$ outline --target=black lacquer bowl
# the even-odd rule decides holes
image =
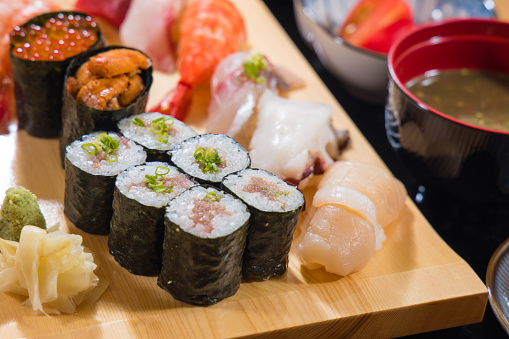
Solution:
[[[399,39],[391,48],[388,59],[389,75],[388,92],[385,110],[385,122],[388,141],[424,186],[431,183],[453,193],[465,202],[477,204],[507,201],[509,196],[509,133],[479,127],[454,119],[432,108],[411,93],[404,85],[409,80],[430,70],[467,69],[479,69],[509,74],[509,24],[493,20],[473,19],[455,19],[448,21],[425,25]]]

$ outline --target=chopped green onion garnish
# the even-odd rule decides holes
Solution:
[[[218,193],[215,191],[211,190],[205,195],[205,199],[206,199],[213,202],[218,201],[222,198],[222,195]]]
[[[173,191],[171,188],[175,185],[171,183],[169,188],[166,187],[163,182],[164,178],[163,176],[169,173],[170,169],[165,167],[157,166],[154,175],[148,175],[150,174],[145,175],[146,180],[145,182],[150,189],[157,193],[172,193]]]
[[[248,79],[248,78],[252,80],[256,83],[261,84],[266,82],[266,78],[261,73],[268,68],[267,60],[262,54],[258,53],[253,55],[247,59],[243,63],[243,69],[242,73],[238,76],[238,80],[242,83]]]
[[[163,143],[167,143],[169,141],[169,137],[168,133],[164,132],[162,133],[157,136],[157,140]]]
[[[116,162],[119,158],[113,153],[119,148],[119,141],[104,132],[99,135],[95,137],[92,143],[86,143],[81,146],[88,154],[93,155],[100,151],[104,151],[106,154],[106,160],[110,162]]]
[[[81,146],[88,154],[92,155],[96,154],[98,150],[95,144],[91,143],[84,143],[86,144],[82,144]]]
[[[205,173],[213,173],[211,174],[217,173],[218,169],[217,164],[221,164],[222,162],[221,158],[220,158],[217,150],[209,147],[206,151],[203,147],[200,147],[195,150],[194,156],[196,161],[201,165],[203,165],[202,172]]]
[[[135,125],[142,127],[146,126],[145,125],[143,120],[137,117],[133,117],[132,119],[132,123]]]

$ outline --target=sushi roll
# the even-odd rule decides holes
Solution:
[[[175,145],[184,140],[197,135],[193,129],[181,121],[170,116],[155,112],[143,113],[122,119],[118,124],[119,133],[143,146],[147,154],[147,161],[169,161],[169,152]]]
[[[113,202],[113,213],[108,243],[109,250],[119,264],[133,274],[144,275],[154,275],[160,273],[164,230],[164,218],[166,205],[176,196],[191,187],[197,184],[185,174],[181,173],[178,169],[164,162],[150,162],[143,165],[131,167],[119,174],[116,179]]]
[[[246,206],[243,202],[229,194],[210,186],[199,185],[193,187],[174,198],[166,208],[162,266],[158,279],[158,285],[169,293],[176,299],[191,304],[204,306],[214,304],[235,294],[241,284],[242,257],[245,245],[248,223],[250,215]]]
[[[62,162],[64,161],[65,149],[69,144],[83,135],[98,131],[118,131],[117,123],[122,119],[131,115],[144,112],[152,82],[152,72],[151,59],[140,51],[131,48],[120,46],[110,46],[82,53],[71,61],[66,73],[62,101],[62,131],[60,137],[60,150]]]
[[[145,163],[146,155],[142,147],[114,132],[95,132],[73,142],[66,148],[65,171],[64,213],[71,222],[78,228],[88,233],[97,234],[108,234],[110,229],[110,222],[112,214],[112,202],[116,176],[121,172],[129,167]]]
[[[11,33],[10,42],[10,54],[19,128],[26,130],[28,134],[36,137],[49,138],[58,137],[61,129],[62,93],[66,69],[72,60],[78,55],[88,50],[100,48],[106,44],[98,23],[85,13],[64,11],[46,13],[36,16],[20,26],[16,26]]]
[[[274,276],[282,275],[286,271],[289,261],[289,252],[300,213],[304,205],[304,195],[294,186],[289,185],[273,174],[265,170],[249,168],[226,176],[222,183],[223,189],[242,200],[248,207],[251,215],[245,253],[243,259],[243,277],[268,279]]]
[[[231,173],[250,167],[250,160],[249,153],[235,140],[224,134],[203,134],[185,140],[177,145],[170,151],[171,157],[171,162],[181,170],[202,184],[208,184],[219,187],[223,177]]]

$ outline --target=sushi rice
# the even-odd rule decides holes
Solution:
[[[171,160],[173,164],[189,175],[204,183],[219,185],[223,177],[228,174],[250,167],[250,161],[249,153],[238,142],[224,134],[203,134],[185,140],[177,145],[171,152]],[[221,163],[218,167],[217,172],[205,172],[202,166],[195,158],[195,151],[200,147],[206,149],[212,149],[217,150]]]
[[[172,149],[175,145],[184,140],[197,135],[197,133],[190,127],[181,121],[158,112],[147,112],[138,114],[122,119],[118,124],[119,131],[126,137],[149,149],[168,151]],[[154,133],[151,129],[151,122],[160,118],[170,118],[172,121],[172,125],[167,133],[169,138],[167,142],[162,142],[157,139],[158,134]],[[139,126],[133,123],[133,118],[137,118],[144,122],[144,126]]]
[[[161,207],[165,206],[176,196],[192,186],[197,185],[186,174],[182,173],[175,167],[163,162],[149,162],[144,165],[129,168],[121,173],[117,177],[116,186],[122,194],[131,199],[136,200],[140,203],[146,206]],[[170,192],[156,192],[148,187],[145,183],[147,180],[146,175],[154,175],[157,170],[159,174],[167,171],[160,171],[160,169],[168,169],[167,173],[160,175],[166,180],[171,181],[173,185]]]
[[[83,145],[91,142],[100,134],[105,132],[95,132],[90,134],[83,136],[81,140],[76,140],[66,147],[66,157],[73,165],[86,172],[95,175],[111,176],[116,175],[131,166],[138,165],[144,163],[146,158],[146,153],[141,146],[130,140],[114,132],[109,132],[106,134],[119,142],[118,150],[116,151],[117,161],[112,162],[105,160],[99,160],[96,155],[90,154],[82,148]]]

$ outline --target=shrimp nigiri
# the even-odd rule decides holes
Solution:
[[[230,54],[244,48],[246,44],[247,35],[243,18],[233,4],[227,0],[195,0],[187,5],[183,13],[180,26],[178,53],[178,67],[181,78],[176,88],[168,93],[157,106],[150,111],[156,111],[173,116],[180,120],[185,120],[192,99],[193,89],[198,86],[209,82],[215,68],[220,61]]]

